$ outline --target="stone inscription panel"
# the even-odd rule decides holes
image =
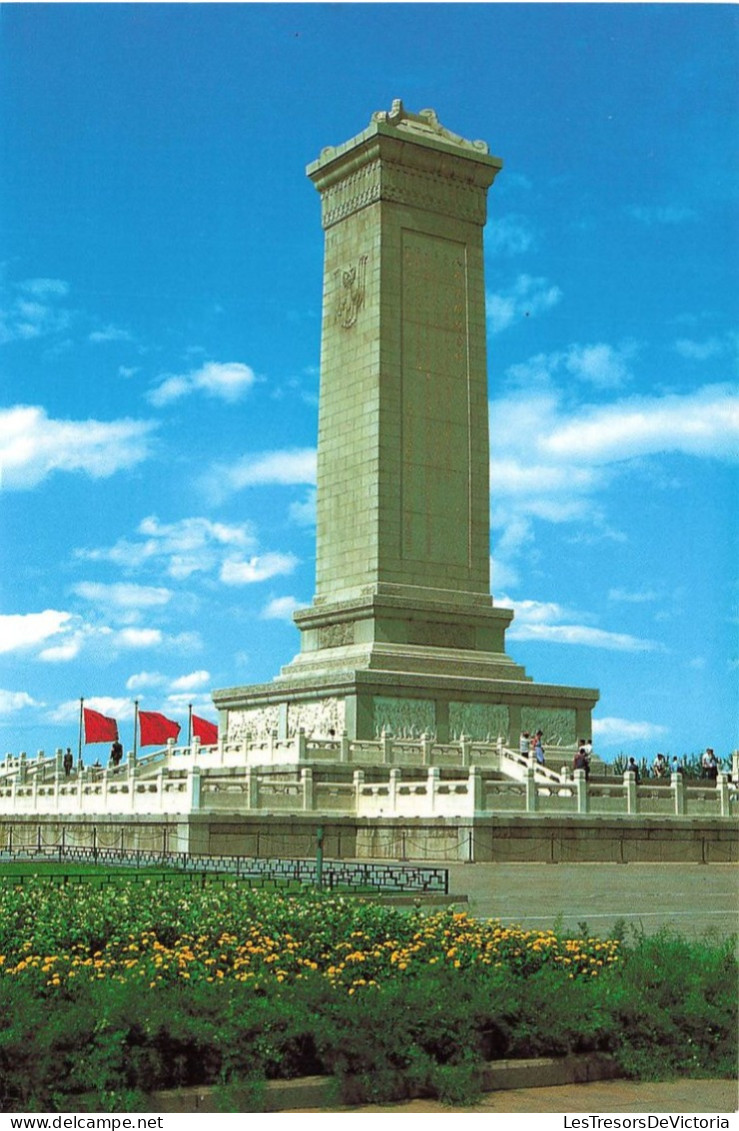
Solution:
[[[407,229],[402,234],[401,475],[402,557],[435,565],[470,566],[470,398],[469,385],[467,251],[465,243]]]

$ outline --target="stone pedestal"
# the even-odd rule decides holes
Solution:
[[[487,191],[503,164],[483,142],[465,140],[441,126],[432,110],[410,115],[398,101],[389,112],[376,113],[366,130],[341,146],[325,149],[307,171],[321,196],[325,249],[318,453],[316,585],[314,604],[294,617],[301,632],[301,651],[271,684],[214,692],[228,739],[267,732],[348,733],[351,738],[375,737],[385,729],[397,735],[431,734],[442,741],[462,735],[516,742],[521,729],[544,731],[545,741],[571,745],[591,733],[590,713],[599,695],[595,690],[534,684],[505,651],[505,632],[514,614],[492,604],[489,570],[489,450],[483,242]]]

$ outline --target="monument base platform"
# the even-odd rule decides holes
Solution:
[[[384,732],[402,739],[426,735],[440,743],[459,740],[462,735],[477,741],[498,741],[517,748],[520,732],[542,730],[545,745],[571,747],[591,734],[591,712],[598,699],[598,690],[536,683],[524,677],[508,657],[495,655],[484,661],[480,654],[455,650],[379,644],[366,650],[367,667],[340,666],[342,649],[332,649],[334,670],[309,669],[304,675],[293,674],[302,665],[297,661],[271,683],[222,689],[212,694],[221,715],[220,730],[230,743],[241,741],[249,734],[255,740],[275,733],[280,740],[294,736],[302,729],[308,737],[340,736],[344,731],[351,740],[378,739]],[[508,669],[519,678],[499,678]],[[460,669],[471,674],[458,675]]]

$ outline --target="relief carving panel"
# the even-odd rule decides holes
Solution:
[[[459,740],[462,734],[477,741],[496,742],[499,736],[506,742],[509,738],[510,720],[508,706],[483,703],[449,702],[449,729],[450,739]]]
[[[534,735],[540,728],[543,732],[543,739],[545,751],[547,746],[572,746],[576,744],[578,737],[576,730],[576,709],[560,708],[537,708],[523,707],[521,713],[521,722],[522,730]]]
[[[257,741],[262,741],[278,730],[279,706],[275,704],[259,708],[253,708],[237,711],[229,711],[227,741],[232,742],[239,742],[244,740],[247,734]]]
[[[435,706],[434,701],[378,696],[373,698],[373,728],[375,737],[379,738],[383,730],[397,738],[419,738],[423,733],[436,737]]]
[[[307,737],[327,737],[332,729],[336,737],[340,736],[345,727],[345,700],[333,697],[311,702],[290,704],[288,708],[288,737],[294,737],[302,728]]]

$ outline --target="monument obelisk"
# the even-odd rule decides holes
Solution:
[[[373,738],[384,729],[398,735],[430,734],[442,741],[464,734],[477,739],[516,738],[520,729],[543,729],[548,740],[569,744],[589,732],[597,691],[533,683],[505,652],[505,633],[514,613],[494,605],[490,594],[488,413],[483,242],[488,190],[503,165],[482,141],[468,141],[443,127],[432,109],[410,114],[397,100],[389,112],[375,113],[367,129],[341,146],[326,148],[306,172],[320,193],[325,244],[318,452],[316,586],[313,606],[294,615],[301,634],[301,651],[272,683],[214,692],[229,738],[274,731],[284,737],[302,728],[310,735],[346,731],[351,738]]]

